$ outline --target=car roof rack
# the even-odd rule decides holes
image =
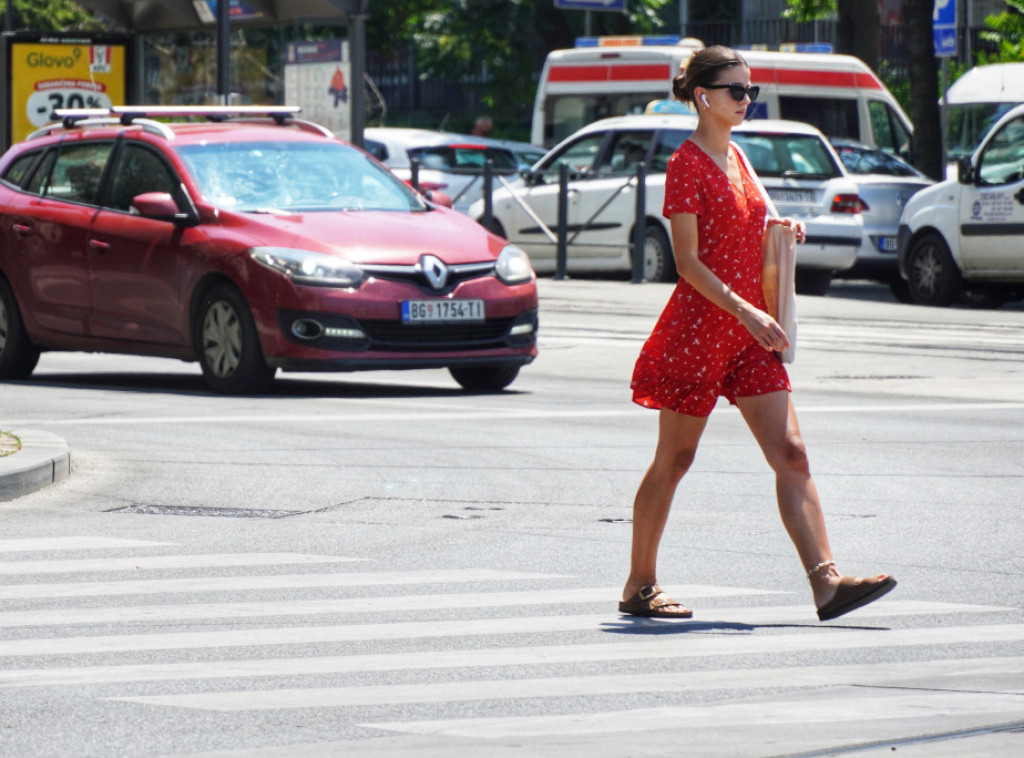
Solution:
[[[61,120],[42,127],[29,135],[28,139],[45,136],[59,129],[67,130],[95,126],[137,126],[148,132],[170,139],[174,139],[174,133],[167,125],[154,119],[160,118],[204,118],[209,121],[218,123],[230,120],[256,123],[261,117],[271,119],[279,126],[287,124],[325,136],[335,136],[322,125],[293,117],[302,109],[298,106],[178,106],[134,105],[103,108],[57,109],[53,113]]]

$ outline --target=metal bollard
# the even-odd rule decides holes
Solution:
[[[556,266],[555,280],[562,280],[566,278],[567,260],[568,216],[568,188],[569,166],[563,162],[559,167],[559,193],[558,198]]]
[[[646,163],[642,162],[637,165],[636,172],[637,183],[636,187],[635,220],[633,238],[633,272],[631,283],[642,283],[644,279],[644,244],[646,225]]]
[[[488,230],[492,230],[493,210],[493,200],[492,196],[493,184],[493,160],[487,159],[484,164],[482,193],[484,204],[484,209],[482,221],[482,225]]]

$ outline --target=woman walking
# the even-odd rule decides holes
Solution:
[[[789,376],[776,354],[790,345],[780,325],[766,313],[761,283],[761,244],[767,208],[748,163],[730,140],[731,130],[743,121],[748,105],[756,99],[759,88],[750,84],[750,68],[741,56],[729,48],[713,46],[694,53],[684,72],[673,81],[674,95],[698,108],[698,126],[672,157],[667,168],[664,214],[669,220],[679,283],[636,362],[632,384],[634,402],[659,411],[659,435],[654,459],[637,492],[634,507],[631,567],[619,611],[638,616],[689,618],[693,612],[664,593],[657,585],[656,566],[658,548],[677,486],[692,463],[708,417],[721,395],[737,406],[776,475],[776,492],[782,521],[805,568],[820,621],[838,617],[884,595],[896,585],[895,579],[884,574],[871,578],[842,577],[832,560],[824,519],[790,397]],[[805,237],[804,225],[774,218],[767,221],[792,226],[800,243]]]

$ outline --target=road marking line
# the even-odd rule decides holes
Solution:
[[[172,545],[176,543],[143,541],[102,537],[86,536],[74,536],[70,537],[55,537],[10,539],[0,540],[0,553],[7,552],[69,551],[74,550],[113,549]]]
[[[438,683],[254,690],[145,696],[125,696],[106,698],[112,700],[202,710],[228,712],[285,709],[465,702],[470,701],[533,698],[592,697],[638,693],[679,693],[707,690],[790,688],[833,688],[847,686],[898,687],[910,680],[948,681],[951,689],[959,686],[952,681],[963,672],[969,672],[972,688],[977,691],[980,676],[993,683],[985,691],[996,692],[1007,682],[1016,682],[1018,687],[1002,694],[1024,695],[1024,657],[957,659],[957,671],[951,672],[949,659],[907,662],[804,667],[656,672],[636,674],[478,680],[470,679]]]
[[[840,702],[816,692],[803,698],[742,703],[721,703],[709,705],[675,706],[606,712],[548,716],[479,718],[405,722],[363,723],[359,726],[420,735],[440,735],[466,737],[474,740],[536,737],[575,734],[588,736],[630,732],[653,736],[652,726],[661,724],[672,730],[736,728],[757,725],[788,725],[861,721],[876,723],[881,720],[983,716],[997,722],[1006,713],[1019,720],[1022,706],[1021,696],[986,693],[940,692],[914,693],[880,692],[867,697],[843,698]]]
[[[776,625],[782,620],[809,618],[812,612],[809,606],[725,609],[707,613],[709,621],[703,623],[660,621],[642,623],[605,614],[499,618],[320,626],[297,626],[255,629],[251,628],[214,631],[42,638],[0,641],[0,657],[118,653],[140,651],[365,642],[389,640],[491,635],[542,634],[587,631],[626,634],[636,634],[640,629],[696,637],[709,625],[716,630],[716,636],[731,637],[752,633],[758,624]],[[957,609],[973,612],[1008,609],[938,603],[915,603],[911,601],[889,601],[860,611],[860,618],[886,618],[919,614],[948,614]],[[735,635],[723,634],[717,627],[722,623],[736,627]],[[709,643],[720,644],[720,640],[693,639],[690,644]],[[870,630],[871,635],[887,634],[887,630]]]
[[[122,682],[148,682],[336,674],[372,673],[400,671],[536,666],[641,660],[659,660],[756,655],[802,654],[814,651],[845,651],[861,648],[902,648],[972,644],[983,645],[1024,641],[1024,625],[1009,624],[912,629],[843,631],[823,628],[810,633],[778,635],[727,634],[713,625],[704,633],[698,630],[691,633],[660,635],[653,640],[649,634],[624,642],[453,650],[440,650],[393,653],[167,663],[0,670],[0,687],[92,685]]]
[[[310,565],[361,562],[368,559],[357,558],[285,553],[244,553],[240,554],[208,554],[120,557],[116,558],[74,559],[59,561],[32,561],[0,562],[0,575],[56,574],[86,572],[118,572],[125,571],[222,567],[297,565]]]
[[[65,597],[85,597],[175,593],[232,592],[255,590],[272,590],[447,583],[462,584],[497,581],[564,578],[554,574],[502,571],[482,569],[414,571],[403,572],[312,574],[224,577],[204,577],[156,580],[140,580],[43,584],[24,584],[0,586],[0,600],[18,600]]]
[[[333,423],[359,423],[371,421],[377,423],[390,420],[411,423],[444,420],[482,420],[491,419],[511,421],[543,419],[547,420],[556,419],[641,417],[645,412],[643,408],[626,406],[621,408],[585,410],[524,409],[520,408],[433,412],[387,414],[382,412],[364,413],[307,415],[284,414],[184,417],[95,417],[60,419],[39,419],[6,421],[7,426],[31,425],[180,425],[257,423],[264,424]],[[952,411],[972,412],[993,410],[1001,412],[1024,409],[1024,402],[947,402],[942,403],[818,406],[800,406],[801,415],[809,413],[922,413]]]
[[[340,614],[379,613],[465,608],[517,607],[543,605],[559,606],[567,604],[602,603],[611,608],[622,588],[602,588],[533,590],[525,591],[389,596],[385,607],[377,597],[236,603],[176,604],[95,608],[66,608],[38,611],[14,611],[0,613],[0,628],[53,625],[107,624],[208,619],[223,619]],[[705,598],[789,594],[779,591],[694,585],[682,585],[671,589],[680,596]]]

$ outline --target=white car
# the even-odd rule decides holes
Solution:
[[[520,171],[528,169],[544,155],[544,149],[526,143],[453,133],[409,128],[373,127],[364,130],[364,145],[366,150],[383,163],[399,178],[409,181],[412,175],[412,159],[419,161],[418,184],[421,189],[439,191],[449,196],[455,209],[465,214],[471,205],[481,197],[485,161],[492,161],[494,176],[516,177]]]
[[[957,179],[948,180],[918,192],[905,206],[901,219],[899,241],[899,268],[914,303],[946,307],[966,293],[987,296],[989,303],[1024,297],[1024,104],[1007,112],[992,128],[971,157],[960,159]]]
[[[534,168],[528,178],[493,192],[491,229],[529,252],[537,272],[550,273],[556,271],[555,231],[558,223],[559,165],[566,164],[570,171],[567,206],[567,270],[571,272],[633,271],[632,251],[636,212],[636,164],[647,162],[642,271],[644,281],[674,281],[677,275],[671,249],[668,222],[662,215],[666,167],[671,156],[697,125],[696,116],[665,114],[627,116],[602,120],[586,126],[551,150]],[[808,125],[783,121],[759,120],[747,122],[733,130],[733,137],[743,148],[782,214],[792,216],[808,224],[808,243],[798,246],[797,281],[800,292],[823,294],[834,272],[853,266],[861,240],[860,201],[837,156],[820,132]],[[482,200],[469,209],[471,217],[483,221],[484,207]]]

